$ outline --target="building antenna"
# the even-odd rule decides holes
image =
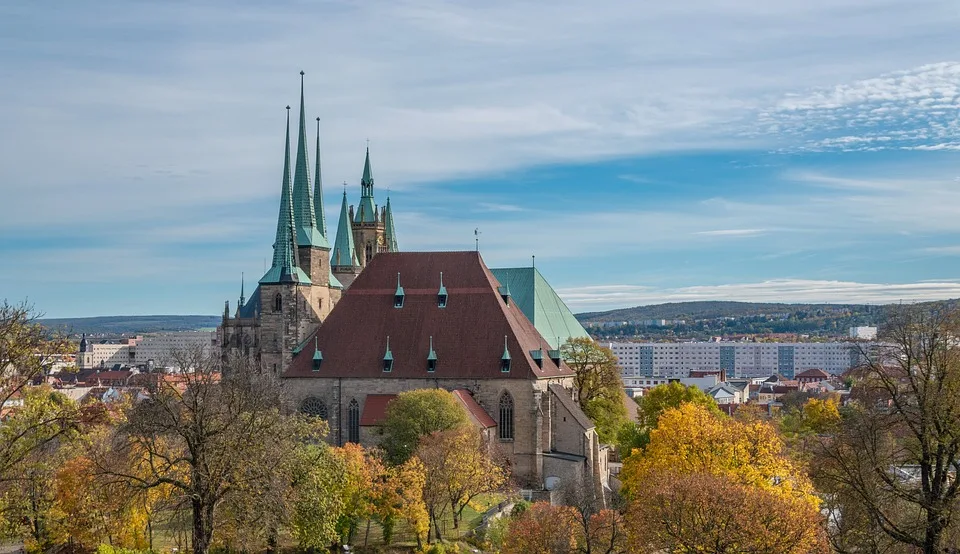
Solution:
[[[535,268],[535,255],[532,255],[532,268]]]

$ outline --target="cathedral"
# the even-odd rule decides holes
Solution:
[[[608,489],[607,447],[600,445],[595,426],[581,410],[573,392],[574,373],[560,355],[560,347],[568,338],[589,336],[535,267],[490,270],[478,252],[399,252],[390,201],[380,208],[374,200],[374,181],[368,146],[362,172],[360,202],[350,207],[344,191],[335,241],[330,243],[323,209],[318,128],[315,167],[311,186],[302,80],[298,143],[291,172],[289,107],[279,213],[271,265],[248,300],[242,292],[234,315],[226,303],[219,336],[222,358],[244,357],[282,377],[293,409],[327,420],[330,426],[329,443],[340,445],[352,442],[374,447],[379,441],[387,404],[401,392],[425,388],[442,388],[453,393],[473,422],[505,458],[515,481],[538,498],[555,500],[561,484],[598,491]]]
[[[374,197],[374,182],[369,150],[367,146],[361,181],[361,197],[357,208],[348,205],[346,190],[344,191],[336,237],[331,248],[324,210],[320,154],[319,118],[317,118],[316,156],[313,177],[309,161],[302,71],[297,152],[291,169],[290,116],[288,105],[279,211],[271,266],[261,278],[249,299],[245,297],[243,283],[237,308],[231,316],[230,301],[226,301],[218,338],[224,359],[234,356],[246,357],[264,369],[280,373],[289,365],[292,354],[324,321],[345,290],[374,256],[380,253],[399,251],[389,197],[384,207],[378,207]]]

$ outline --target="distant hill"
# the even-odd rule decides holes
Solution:
[[[125,334],[130,335],[161,332],[202,330],[217,328],[221,321],[221,316],[187,315],[151,315],[149,316],[111,316],[80,318],[50,318],[38,320],[42,324],[51,330],[59,330],[70,334],[107,335],[118,335]]]
[[[607,311],[576,314],[577,319],[597,338],[605,339],[624,338],[669,339],[686,338],[705,339],[713,336],[757,334],[802,334],[814,337],[844,337],[851,326],[879,326],[889,305],[837,304],[803,304],[703,301],[659,304]],[[956,305],[957,300],[946,300],[924,304]]]
[[[583,323],[593,322],[636,321],[662,319],[710,319],[728,317],[740,317],[789,313],[798,311],[830,313],[871,312],[882,312],[883,307],[874,305],[842,304],[807,304],[761,303],[722,301],[700,301],[661,304],[618,309],[602,312],[578,313],[576,317]]]

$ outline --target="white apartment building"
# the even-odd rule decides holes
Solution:
[[[807,369],[822,369],[831,374],[839,374],[856,365],[861,359],[860,348],[868,349],[873,346],[846,342],[806,343],[743,343],[721,342],[655,343],[622,342],[607,344],[618,358],[623,379],[646,377],[655,378],[677,378],[686,377],[693,371],[725,371],[728,378],[766,377],[778,373],[788,378]]]
[[[193,331],[191,332],[174,332],[120,339],[99,341],[83,338],[80,344],[80,351],[77,356],[77,364],[80,369],[109,368],[117,364],[133,366],[146,365],[150,360],[158,367],[168,366],[172,363],[170,357],[174,351],[201,348],[209,355],[211,353],[216,333],[212,331]]]

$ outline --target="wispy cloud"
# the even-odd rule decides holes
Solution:
[[[765,229],[721,229],[717,230],[700,231],[693,233],[694,235],[724,237],[751,237],[766,234],[767,230]]]
[[[719,300],[735,301],[803,303],[853,303],[876,304],[947,299],[960,297],[960,281],[937,281],[906,283],[869,283],[817,280],[782,279],[751,283],[671,288],[656,288],[643,286],[615,285],[562,288],[558,292],[571,309],[579,311],[670,302]]]

